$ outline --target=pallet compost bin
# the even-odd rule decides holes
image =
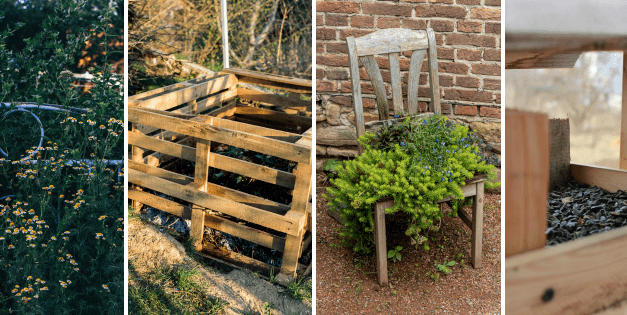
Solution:
[[[313,156],[311,136],[311,102],[301,100],[301,94],[311,95],[311,81],[236,69],[225,69],[224,71],[129,97],[129,122],[133,123],[129,136],[130,154],[128,176],[131,187],[128,196],[137,210],[143,204],[191,220],[191,233],[196,251],[228,264],[243,267],[269,275],[273,267],[265,263],[202,241],[206,226],[283,253],[279,280],[286,281],[302,274],[305,267],[298,264],[298,260],[311,244],[311,189]],[[210,168],[218,169],[275,185],[277,189],[292,190],[292,204],[283,204],[208,182]],[[223,144],[295,162],[296,166],[292,173],[214,153],[210,149]],[[174,159],[194,162],[194,175],[176,173],[165,166]],[[254,86],[259,86],[288,92],[289,96],[280,95]],[[269,108],[262,108],[241,104],[245,102],[260,103]]]
[[[559,128],[543,114],[506,110],[505,121],[506,132],[505,183],[506,221],[505,302],[507,314],[627,314],[627,250],[627,227],[585,237],[549,248],[545,247],[547,222],[547,198],[550,181],[555,181],[552,161],[570,152],[556,152],[550,133]],[[623,90],[619,170],[573,163],[565,159],[565,165],[566,174],[578,182],[597,186],[608,191],[627,190],[627,103],[627,35],[625,21],[615,3],[586,0],[578,0],[575,6],[571,1],[559,0],[549,7],[537,0],[528,1],[514,0],[508,2],[506,17],[505,69],[572,68],[583,51],[623,51]],[[590,8],[594,8],[595,14],[590,14]]]

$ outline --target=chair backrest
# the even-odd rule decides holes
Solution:
[[[395,28],[381,30],[356,39],[352,37],[346,37],[352,86],[353,103],[355,114],[355,123],[357,131],[357,137],[361,137],[365,132],[363,109],[361,90],[358,57],[372,82],[374,89],[380,120],[389,120],[389,110],[388,99],[383,79],[374,55],[388,54],[394,112],[398,114],[403,110],[402,87],[399,59],[399,53],[406,51],[412,51],[409,68],[409,81],[407,87],[408,113],[412,115],[417,114],[418,104],[418,92],[420,71],[425,56],[428,52],[428,67],[430,82],[431,105],[435,113],[441,113],[439,83],[435,37],[433,30],[429,27],[426,31]],[[363,153],[363,148],[359,145],[359,152]]]

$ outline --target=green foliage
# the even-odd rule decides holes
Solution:
[[[0,107],[0,147],[8,153],[9,158],[0,158],[0,304],[0,314],[118,314],[123,307],[124,281],[123,269],[124,191],[122,167],[109,164],[105,160],[121,160],[123,151],[123,89],[121,76],[111,74],[109,65],[95,70],[102,73],[92,81],[97,85],[84,95],[71,87],[70,69],[75,56],[79,55],[86,41],[99,42],[86,32],[60,35],[57,28],[72,22],[78,11],[86,10],[84,2],[68,0],[55,1],[51,12],[35,22],[40,24],[37,32],[23,41],[24,49],[19,52],[11,51],[8,44],[22,24],[9,25],[0,35],[0,102],[25,102],[57,104],[64,108],[90,108],[83,114],[49,111],[40,108],[28,109],[38,116],[45,131],[43,146],[38,148],[40,127],[31,115],[19,112],[3,115],[16,107]],[[103,12],[91,30],[108,32],[111,14]],[[3,6],[0,16],[6,15],[13,9]],[[89,160],[90,164],[76,160]]]
[[[456,262],[453,260],[449,262],[446,262],[445,260],[444,264],[437,264],[437,261],[436,263],[436,267],[438,271],[442,272],[446,275],[450,274],[452,272],[450,268],[448,267],[452,267],[455,266]]]
[[[401,257],[400,251],[404,248],[400,246],[397,246],[395,249],[391,250],[389,250],[387,255],[388,259],[390,259],[394,262],[401,261],[402,255]]]
[[[141,275],[135,271],[130,262],[129,279],[133,280],[133,285],[129,285],[129,314],[222,314],[227,304],[218,299],[214,300],[206,296],[207,285],[200,281],[198,270],[187,267],[155,269]]]
[[[341,161],[337,161],[333,159],[330,159],[325,163],[324,170],[329,176],[329,177],[333,178],[336,176],[337,172],[336,170],[337,168],[342,166],[343,164],[343,162]]]
[[[329,204],[332,210],[340,214],[345,226],[340,235],[354,239],[353,250],[360,253],[370,253],[374,245],[373,234],[374,228],[373,209],[376,202],[386,197],[393,198],[395,205],[385,210],[387,215],[402,211],[410,214],[410,223],[405,233],[428,250],[429,246],[425,236],[428,231],[438,231],[437,223],[444,216],[436,202],[446,197],[454,198],[452,215],[457,215],[457,210],[465,198],[460,187],[465,184],[465,180],[473,177],[475,173],[488,173],[495,167],[491,165],[486,165],[477,155],[476,138],[469,134],[467,126],[455,124],[440,115],[434,115],[424,119],[415,119],[407,118],[402,124],[385,127],[375,134],[367,134],[358,140],[365,146],[365,152],[353,160],[344,161],[343,166],[336,168],[338,174],[336,179],[331,179],[332,187],[327,188]]]

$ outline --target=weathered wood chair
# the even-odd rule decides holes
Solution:
[[[426,54],[428,53],[428,68],[430,85],[431,109],[436,113],[441,113],[436,44],[433,30],[429,28],[425,31],[419,31],[403,29],[387,29],[378,31],[359,38],[347,37],[348,52],[357,138],[361,137],[365,132],[365,128],[358,59],[359,58],[372,82],[374,89],[379,116],[380,120],[386,121],[390,119],[388,97],[379,68],[374,55],[388,54],[391,83],[393,109],[395,114],[399,114],[403,111],[402,86],[399,58],[399,53],[406,51],[412,51],[409,67],[409,80],[407,84],[408,111],[409,115],[416,115],[418,110],[418,92],[420,71]],[[462,188],[465,197],[474,197],[473,206],[473,213],[471,218],[462,208],[458,212],[460,218],[472,230],[471,245],[471,262],[475,268],[479,268],[481,263],[484,187],[484,182],[487,176],[481,175],[468,180]],[[387,264],[387,250],[385,226],[385,209],[394,206],[394,200],[381,200],[375,204],[375,236],[378,281],[380,285],[387,285],[388,281]],[[441,208],[451,198],[446,198],[438,202]],[[363,153],[364,148],[359,144],[359,154]]]

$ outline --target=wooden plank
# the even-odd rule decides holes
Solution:
[[[296,78],[248,70],[232,68],[223,69],[221,73],[228,73],[235,74],[238,78],[239,82],[270,87],[301,93],[312,94],[312,81],[310,80]]]
[[[260,261],[223,248],[210,243],[204,242],[202,250],[198,253],[203,257],[223,263],[233,267],[243,269],[262,274],[266,277],[269,277],[271,273],[275,275],[280,271],[275,267]]]
[[[582,238],[555,246],[508,257],[505,263],[505,284],[507,291],[505,298],[505,314],[564,314],[568,315],[581,314],[589,314],[627,298],[627,274],[625,270],[625,261],[627,261],[627,251],[623,250],[627,242],[627,226],[618,229]]]
[[[290,98],[281,95],[269,93],[242,88],[237,88],[237,93],[238,97],[242,99],[269,105],[274,106],[282,110],[291,109],[298,111],[308,112],[312,112],[312,106],[311,101],[306,101],[298,99]]]
[[[192,211],[191,207],[185,206],[178,203],[146,192],[130,189],[128,191],[128,198],[142,203],[146,205],[166,212],[180,217],[187,220],[191,220],[192,216]]]
[[[572,177],[575,181],[604,189],[611,192],[615,192],[619,190],[627,191],[627,170],[622,170],[575,163],[570,163],[570,172]]]
[[[473,182],[460,187],[463,193],[464,197],[475,196],[477,192],[475,183]],[[437,202],[439,203],[446,202],[451,200],[451,197],[447,197]],[[474,178],[473,179],[469,179],[469,180],[473,180]]]
[[[285,124],[299,126],[304,130],[311,128],[312,124],[312,118],[298,115],[292,115],[277,111],[276,111],[248,106],[237,106],[234,115],[238,115],[245,116],[252,118],[267,120],[275,122],[280,125]],[[210,114],[212,116],[216,116],[211,113]]]
[[[365,130],[363,109],[360,80],[359,67],[357,56],[354,37],[346,37],[346,41],[348,49],[349,65],[352,87],[352,98],[355,117],[356,134],[358,138],[365,134]],[[363,154],[364,150],[362,145],[358,143],[359,154]]]
[[[375,204],[374,219],[374,237],[376,248],[377,274],[378,282],[380,286],[386,286],[388,283],[387,256],[386,231],[385,224],[385,209],[394,206],[394,200],[389,200],[387,201],[378,202]]]
[[[400,115],[403,111],[403,102],[401,88],[402,83],[400,74],[399,55],[397,51],[393,53],[389,53],[389,64],[391,79],[392,95],[394,114]]]
[[[472,232],[472,219],[470,215],[464,210],[462,209],[458,209],[458,215],[460,218],[471,230]]]
[[[312,164],[298,163],[297,167],[294,171],[294,174],[296,177],[293,194],[292,205],[291,209],[297,211],[302,212],[306,212],[307,205],[309,202],[309,194],[312,183]]]
[[[230,220],[213,215],[207,214],[205,216],[205,225],[209,227],[232,235],[241,238],[268,248],[283,252],[285,245],[285,238],[281,237],[241,224],[236,223]]]
[[[379,120],[387,120],[389,117],[389,105],[387,99],[387,94],[379,68],[373,56],[365,56],[359,58],[370,78],[375,91],[378,113],[379,111]]]
[[[169,91],[159,94],[152,95],[138,99],[142,108],[149,108],[162,110],[166,110],[202,97],[216,93],[222,90],[225,90],[237,84],[237,78],[233,75],[221,75],[205,80],[205,81],[193,86],[174,91]]]
[[[299,252],[302,243],[303,235],[286,235],[285,248],[282,258],[281,269],[281,274],[285,275],[292,278],[297,276]]]
[[[223,143],[250,150],[298,162],[306,163],[310,163],[311,159],[311,148],[272,139],[266,138],[252,134],[246,133],[186,120],[148,112],[133,108],[129,108],[128,120],[131,122],[140,122],[145,125],[156,127],[160,127],[174,132],[221,143]]]
[[[482,261],[482,245],[483,223],[484,190],[484,182],[475,183],[476,187],[476,195],[473,199],[473,207],[472,224],[471,231],[472,229],[471,240],[471,261],[474,268],[480,268]]]
[[[176,184],[156,176],[149,175],[133,169],[129,169],[128,174],[129,182],[138,185],[172,196],[209,209],[233,216],[240,219],[266,227],[292,235],[297,235],[303,231],[300,228],[304,225],[300,222],[296,222],[290,217],[286,215],[280,215],[224,198],[199,191],[189,187]]]
[[[213,153],[208,165],[222,170],[235,173],[252,178],[291,189],[293,189],[295,184],[296,176],[293,174],[242,160],[221,155],[216,153]],[[194,162],[196,159],[196,148],[157,139],[140,134],[134,133],[129,133],[128,138],[129,144],[140,145],[147,149],[163,153],[167,155]]]
[[[505,211],[506,223],[505,230],[505,249],[506,257],[515,254],[530,250],[544,247],[546,243],[547,215],[547,202],[549,179],[549,128],[548,117],[544,114],[519,111],[505,109],[505,143],[514,144],[506,147],[505,160]]]
[[[228,199],[253,207],[281,215],[285,215],[289,211],[291,207],[283,204],[232,189],[212,183],[207,183],[207,193],[220,197]],[[193,178],[158,168],[135,162],[129,161],[129,168],[150,175],[155,176],[180,185],[187,185],[193,182]]]
[[[437,57],[437,52],[435,36],[432,28],[428,28],[427,32],[429,44],[428,54],[429,68],[428,66],[430,82],[431,106],[435,114],[441,113],[441,108],[440,99],[441,95],[439,83],[439,79]]]
[[[196,152],[195,165],[194,182],[200,186],[202,191],[206,191],[206,185],[208,181],[209,171],[209,164],[215,164],[215,161],[213,159],[213,154],[210,152],[211,142],[207,140],[202,139],[198,139],[197,144]]]
[[[210,115],[220,118],[234,115],[234,114],[236,110],[236,104],[234,103],[222,107],[211,112],[207,114]]]
[[[409,75],[408,92],[408,110],[410,115],[415,115],[418,111],[418,101],[419,79],[420,73],[427,50],[414,50],[412,54],[410,61]]]
[[[622,96],[621,121],[620,146],[620,151],[619,168],[627,171],[627,52],[623,52],[623,61]]]
[[[129,101],[133,101],[137,106],[141,103],[141,99],[147,98],[147,97],[158,94],[170,91],[174,91],[182,89],[187,87],[190,86],[184,83],[186,82],[183,82],[179,83],[163,87],[152,90],[138,94],[134,95],[128,97]]]
[[[205,218],[205,214],[204,210],[200,209],[192,208],[192,215],[190,231],[190,237],[192,240],[192,244],[197,252],[201,250],[203,246],[204,226]]]
[[[392,52],[411,51],[418,49],[428,49],[428,41],[426,32],[422,30],[418,31],[406,29],[394,28],[390,29],[384,29],[355,39],[357,56],[363,56],[385,54]]]
[[[254,134],[260,136],[283,141],[293,143],[302,138],[302,135],[269,128],[262,127],[230,120],[215,117],[206,115],[198,115],[198,117],[192,118],[190,120],[204,123],[219,127]]]

